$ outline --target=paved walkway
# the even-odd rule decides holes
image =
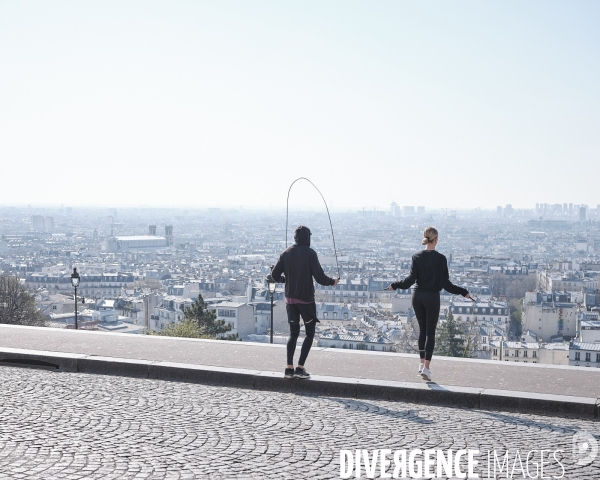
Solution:
[[[17,327],[0,325],[0,347],[50,351],[156,361],[161,361],[265,371],[283,372],[285,364],[285,346],[275,345],[240,342],[213,341],[81,331],[35,327]],[[526,363],[488,361],[434,357],[431,368],[434,380],[438,385],[469,387],[584,397],[600,398],[600,368],[570,367]],[[416,355],[312,348],[306,367],[312,374],[317,375],[404,382],[421,382],[416,373],[418,362]]]
[[[584,431],[595,434],[595,440],[600,441],[600,422],[520,414],[509,414],[395,402],[301,395],[122,377],[0,367],[0,480],[50,480],[59,479],[83,480],[142,479],[340,479],[340,449],[478,449],[476,472],[484,479],[487,471],[487,452],[495,449],[499,457],[507,451],[512,464],[518,448],[523,457],[531,450],[562,450],[558,457],[565,468],[564,479],[597,480],[600,476],[600,456],[584,465],[577,465],[571,451],[573,434]],[[563,474],[556,462],[549,462],[544,469],[545,478]],[[535,475],[535,466],[531,464],[531,475]],[[515,478],[523,478],[519,469]]]

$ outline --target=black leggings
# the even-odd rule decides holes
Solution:
[[[301,352],[298,364],[303,366],[306,360],[312,345],[315,333],[316,320],[312,319],[307,324],[305,321],[305,331],[306,335],[301,348]],[[290,323],[290,336],[287,343],[287,361],[288,365],[293,365],[293,359],[297,342],[300,332],[300,322]]]
[[[413,308],[416,315],[420,331],[418,341],[420,359],[431,360],[435,344],[435,333],[440,311],[440,296],[439,292],[428,292],[416,290],[413,293],[412,302]]]

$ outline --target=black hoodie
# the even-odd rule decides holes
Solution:
[[[431,292],[439,292],[443,289],[452,294],[459,294],[465,297],[469,292],[465,289],[455,285],[450,282],[446,256],[434,250],[423,250],[412,256],[412,263],[410,273],[404,280],[392,283],[392,289],[408,289],[416,282],[417,285],[416,290]]]
[[[271,273],[274,280],[281,283],[285,283],[285,296],[307,302],[315,302],[313,277],[320,284],[325,286],[334,284],[335,280],[325,274],[321,266],[316,253],[310,246],[310,231],[307,227],[301,226],[296,229],[294,237],[295,244],[284,251],[279,258]],[[281,276],[284,274],[285,278]]]

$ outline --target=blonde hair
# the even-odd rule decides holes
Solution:
[[[438,230],[433,227],[428,227],[424,230],[423,234],[422,245],[427,245],[428,243],[432,243],[438,236]]]

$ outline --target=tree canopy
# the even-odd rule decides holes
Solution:
[[[450,311],[445,321],[437,328],[436,339],[435,354],[443,356],[462,357],[465,353],[465,345],[464,332],[460,324],[460,319],[456,320]]]
[[[35,299],[21,282],[19,278],[4,274],[0,276],[0,323],[5,324],[33,326],[46,326],[46,319],[35,305]]]
[[[216,312],[213,310],[208,310],[201,294],[192,305],[184,310],[184,317],[181,321],[174,323],[169,323],[161,332],[150,332],[148,333],[164,336],[213,339],[238,340],[239,338],[237,334],[225,335],[232,330],[232,325],[222,320],[217,320]]]

